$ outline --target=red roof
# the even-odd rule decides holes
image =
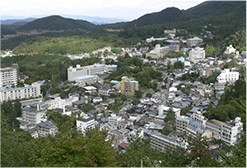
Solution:
[[[127,148],[128,146],[129,148],[129,143],[122,142],[124,143],[119,144],[119,146],[126,150]]]

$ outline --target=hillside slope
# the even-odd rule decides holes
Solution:
[[[40,30],[66,30],[83,29],[89,31],[96,30],[97,28],[97,26],[89,22],[82,20],[76,20],[72,19],[64,18],[63,17],[54,15],[55,16],[44,17],[46,18],[37,19],[22,26],[17,29],[17,30],[24,31],[35,30],[33,29]]]

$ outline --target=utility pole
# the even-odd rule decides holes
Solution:
[[[141,168],[143,168],[143,160],[141,158]]]

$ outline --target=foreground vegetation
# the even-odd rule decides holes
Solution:
[[[133,143],[127,149],[125,153],[121,153],[121,149],[116,149],[111,146],[111,141],[105,141],[107,134],[106,132],[95,129],[87,132],[85,137],[75,130],[75,117],[67,117],[57,113],[51,112],[48,113],[49,118],[55,122],[59,129],[59,134],[54,137],[48,137],[33,139],[28,132],[24,132],[18,128],[18,124],[15,117],[21,115],[17,112],[20,107],[19,102],[15,102],[14,107],[11,102],[4,102],[1,108],[1,134],[2,138],[1,143],[1,166],[8,167],[93,167],[138,167],[142,165],[149,167],[180,167],[191,166],[196,167],[200,166],[207,167],[216,166],[214,167],[222,166],[245,167],[246,156],[245,145],[246,147],[245,135],[242,136],[239,142],[235,147],[231,147],[233,154],[231,157],[226,156],[223,152],[219,151],[212,153],[207,147],[207,142],[199,138],[189,140],[189,147],[190,153],[186,150],[179,149],[175,150],[168,150],[167,152],[163,153],[158,152],[151,149],[149,141],[135,137],[129,140]],[[217,161],[214,157],[217,155],[223,158],[222,162]]]

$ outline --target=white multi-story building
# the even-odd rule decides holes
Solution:
[[[0,102],[11,100],[21,99],[34,97],[38,97],[42,96],[40,86],[40,84],[36,82],[30,85],[25,85],[25,87],[11,88],[1,88],[0,91]]]
[[[206,129],[210,130],[211,132],[212,130],[212,137],[216,139],[222,139],[222,134],[223,122],[213,119],[214,120],[211,120],[207,121],[206,125]]]
[[[66,106],[72,106],[73,102],[78,101],[79,99],[79,97],[75,95],[70,96],[69,98],[65,99],[61,99],[61,97],[57,97],[54,99],[49,101],[48,104],[49,105],[48,109],[51,109],[49,110],[58,108],[62,109]]]
[[[90,117],[86,117],[81,120],[76,120],[76,122],[77,130],[82,132],[84,135],[86,130],[95,128],[96,124],[96,122],[94,118]]]
[[[48,120],[49,121],[42,122],[37,125],[37,130],[39,138],[40,137],[47,137],[48,135],[55,136],[58,131],[58,129],[54,123]]]
[[[201,112],[197,111],[198,112],[194,112],[192,115],[192,121],[194,121],[200,123],[204,129],[206,126],[207,118],[204,116],[203,116]]]
[[[223,141],[228,145],[234,145],[236,144],[239,137],[243,129],[243,123],[241,122],[241,118],[236,116],[235,121],[226,122],[223,124],[222,133],[222,141]]]
[[[176,117],[180,116],[181,109],[179,108],[169,107],[162,104],[163,105],[159,105],[158,108],[158,114],[161,115],[166,114],[170,111],[174,112]]]
[[[74,68],[71,66],[67,69],[68,77],[68,81],[78,81],[82,80],[82,77],[88,76],[95,77],[95,75],[100,75],[108,72],[114,70],[116,70],[117,66],[115,65],[96,64],[95,64],[87,66],[85,66],[81,67],[80,65],[76,65],[76,68]]]
[[[81,87],[85,87],[84,86],[93,84],[99,81],[100,78],[96,75],[87,75],[85,76],[79,77],[76,81],[77,85]]]
[[[40,123],[46,121],[45,113],[47,108],[47,104],[45,103],[39,103],[37,104],[33,104],[29,106],[22,108],[22,113],[21,117],[17,117],[17,121],[18,119],[20,122],[20,128],[24,130],[28,130],[33,127],[29,127],[31,126],[35,126]]]
[[[190,136],[195,137],[198,135],[196,134],[202,135],[204,131],[201,129],[202,125],[200,123],[192,121],[191,120],[186,128],[186,135],[189,135],[187,136],[192,135]]]
[[[110,114],[112,115],[108,118],[109,120],[109,124],[113,125],[112,126],[117,128],[120,124],[122,121],[122,117],[118,116],[115,114]]]
[[[7,68],[0,68],[0,87],[7,87],[16,86],[17,84],[17,69],[15,68],[9,67],[5,67]]]
[[[221,73],[217,78],[218,82],[221,83],[227,83],[225,82],[233,83],[239,79],[239,72],[234,72],[229,70],[231,69],[223,69],[225,70],[221,71]]]
[[[165,152],[166,150],[167,149],[171,149],[182,148],[187,149],[187,144],[184,142],[180,142],[175,139],[172,138],[161,134],[151,134],[150,145],[151,143],[151,148],[155,150],[160,150],[158,151]]]
[[[196,63],[204,59],[205,59],[205,50],[203,48],[197,47],[196,48],[192,48],[189,52],[189,61],[194,62],[192,63]]]
[[[190,120],[189,117],[185,116],[180,116],[176,117],[176,130],[179,132],[186,132],[186,129],[188,125]]]

